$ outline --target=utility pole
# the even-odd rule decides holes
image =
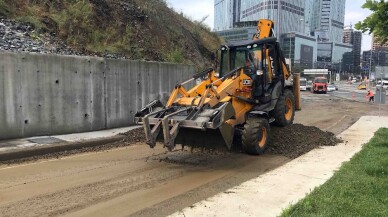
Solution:
[[[290,32],[289,37],[289,59],[290,67],[289,65],[291,73],[292,72],[292,68],[291,53],[291,46],[292,48],[291,40],[291,36],[292,36]]]
[[[340,61],[339,71],[339,75],[338,88],[340,91],[341,81],[341,76],[342,62],[342,58]]]
[[[372,64],[371,66],[372,62],[372,57],[373,51],[371,47],[370,53],[370,57],[369,70],[369,74],[368,78],[369,80],[368,84],[369,88],[367,89],[371,89],[371,78],[370,80],[371,76],[371,72]]]
[[[379,111],[379,117],[381,117],[381,110],[382,98],[383,84],[383,72],[381,72],[380,76],[381,74],[381,81],[380,92],[380,96]],[[377,78],[377,73],[376,76]]]

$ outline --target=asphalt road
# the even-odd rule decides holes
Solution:
[[[358,83],[354,83],[356,84],[343,84],[339,85],[339,89],[337,91],[329,92],[328,94],[351,100],[353,100],[361,102],[368,102],[369,98],[366,97],[367,93],[367,90],[359,90],[357,89]],[[372,91],[376,94],[376,89],[372,87]],[[388,99],[388,96],[386,96],[387,97]]]

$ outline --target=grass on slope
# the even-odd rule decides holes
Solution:
[[[164,0],[45,0],[0,0],[0,17],[3,16],[33,25],[38,33],[47,33],[55,35],[69,46],[77,50],[95,53],[111,53],[123,55],[130,59],[140,59],[156,61],[163,61],[194,64],[200,68],[209,67],[211,52],[217,48],[221,42],[219,38],[201,23],[189,20],[182,14],[176,12],[169,8]]]
[[[334,175],[332,178],[323,185],[317,188],[309,195],[295,205],[284,211],[281,216],[295,216],[299,217],[306,216],[377,216],[385,217],[388,216],[388,129],[380,129],[368,144],[363,147],[362,151],[355,155],[350,161],[345,163]]]

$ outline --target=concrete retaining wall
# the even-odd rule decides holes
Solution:
[[[136,111],[153,99],[167,100],[169,94],[176,83],[190,77],[194,72],[193,66],[164,63],[106,59],[98,58],[67,56],[11,53],[1,52],[0,57],[0,139],[5,139],[25,137],[83,132],[131,125]]]

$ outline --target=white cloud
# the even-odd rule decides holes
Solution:
[[[212,29],[213,29],[214,25],[214,0],[200,0],[202,1],[196,0],[189,1],[183,0],[167,0],[168,4],[174,8],[176,12],[182,12],[187,16],[194,20],[198,20],[196,21],[202,20],[205,16],[209,17],[203,22]]]
[[[365,0],[347,0],[346,4],[345,19],[345,26],[347,26],[351,24],[353,25],[360,21],[364,20],[365,18],[371,14],[371,11],[367,9],[363,9],[362,6],[365,2]],[[372,41],[371,36],[370,36],[366,34],[363,35],[362,46],[362,50],[370,50]]]

